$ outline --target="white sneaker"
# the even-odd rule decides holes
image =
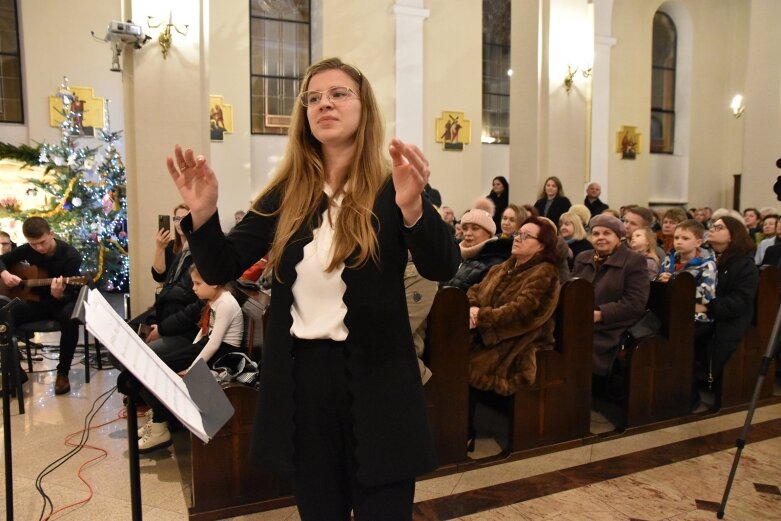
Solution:
[[[165,422],[161,423],[153,423],[149,424],[148,429],[143,436],[138,442],[139,453],[146,453],[169,446],[172,442],[171,435]]]
[[[143,437],[146,432],[153,421],[153,410],[150,408],[144,413],[143,418],[143,424],[138,429],[137,434],[139,439]]]

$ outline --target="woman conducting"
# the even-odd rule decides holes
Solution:
[[[418,148],[395,139],[390,143],[391,166],[383,157],[383,127],[370,82],[357,69],[336,59],[326,59],[309,67],[303,79],[297,107],[293,110],[287,150],[275,177],[254,202],[251,210],[226,238],[221,231],[217,214],[217,178],[203,157],[176,146],[174,158],[168,158],[168,170],[192,212],[183,224],[196,265],[208,284],[222,284],[239,276],[242,271],[269,252],[274,274],[267,332],[262,355],[261,392],[252,448],[259,466],[292,477],[301,519],[348,520],[352,511],[358,520],[411,520],[415,477],[436,468],[433,443],[426,416],[421,380],[406,311],[403,277],[409,250],[421,275],[431,280],[448,280],[458,268],[459,252],[437,210],[421,195],[429,177],[428,162]]]
[[[501,264],[492,267],[482,282],[470,288],[467,294],[470,305],[470,328],[474,330],[470,351],[469,382],[473,389],[493,392],[503,396],[513,395],[522,383],[533,384],[536,378],[536,352],[540,349],[553,348],[554,342],[555,313],[560,288],[558,270],[557,236],[554,228],[533,216],[528,218],[514,237],[511,257]],[[473,423],[476,398],[474,390],[470,397],[470,450],[473,445],[475,430]]]

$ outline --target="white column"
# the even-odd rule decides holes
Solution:
[[[423,0],[397,0],[393,8],[396,19],[396,76],[395,130],[388,133],[407,142],[423,145],[423,86],[424,71],[423,48],[423,23],[431,12],[423,7]]]
[[[594,0],[594,32],[595,36],[594,49],[594,61],[592,75],[591,124],[591,147],[590,182],[598,182],[602,188],[601,199],[610,205],[608,179],[608,164],[610,155],[614,150],[615,143],[611,140],[612,133],[610,127],[610,87],[611,65],[611,49],[616,43],[616,39],[611,36],[611,23],[613,8],[613,0]]]

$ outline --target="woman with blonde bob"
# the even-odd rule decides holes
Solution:
[[[559,219],[559,235],[567,244],[568,248],[567,263],[570,270],[574,267],[574,259],[580,252],[593,249],[593,246],[588,239],[588,235],[583,225],[580,217],[575,213],[570,211],[561,215]]]
[[[168,158],[168,169],[191,213],[183,223],[197,267],[209,284],[220,284],[233,279],[269,251],[274,273],[260,383],[262,388],[253,435],[253,454],[257,466],[292,477],[300,519],[350,520],[388,520],[411,519],[415,477],[436,468],[433,442],[427,419],[422,385],[405,306],[404,274],[409,250],[420,275],[431,280],[449,280],[458,268],[459,254],[446,225],[422,193],[429,177],[428,161],[417,147],[395,139],[390,142],[391,165],[383,156],[383,126],[371,85],[359,70],[332,57],[310,66],[302,80],[299,101],[293,111],[288,146],[276,176],[253,203],[251,210],[226,238],[221,231],[217,211],[217,178],[203,157],[177,146],[174,158]]]

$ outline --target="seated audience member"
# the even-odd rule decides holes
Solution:
[[[743,212],[743,221],[751,238],[755,243],[759,243],[761,239],[761,219],[759,211],[755,208],[746,208]],[[757,234],[760,234],[760,238],[757,238]]]
[[[761,265],[766,251],[771,246],[780,242],[777,232],[777,227],[779,220],[779,215],[772,214],[763,218],[762,225],[763,240],[759,244],[755,256],[755,263]]]
[[[186,238],[181,231],[181,219],[189,213],[189,208],[182,204],[174,209],[174,227],[172,240],[171,233],[163,229],[158,230],[156,237],[156,246],[152,269],[152,278],[162,284],[155,297],[155,302],[152,308],[129,322],[134,328],[142,324],[150,327],[144,339],[158,355],[168,350],[176,351],[185,346],[189,346],[197,332],[197,325],[200,315],[202,304],[194,292],[190,272],[192,259]]]
[[[432,375],[431,371],[423,362],[422,357],[424,352],[427,322],[427,318],[431,308],[438,289],[438,284],[422,277],[415,266],[411,254],[408,254],[408,260],[404,275],[404,282],[409,319],[422,382],[425,385]]]
[[[768,246],[761,261],[760,265],[777,265],[781,271],[781,219],[779,219],[776,228],[776,236],[774,244]]]
[[[37,301],[23,300],[13,309],[14,322],[16,326],[29,322],[48,319],[57,321],[61,327],[60,339],[59,360],[56,370],[57,374],[54,385],[54,394],[59,395],[70,393],[69,373],[78,340],[78,323],[71,318],[79,288],[67,285],[65,278],[79,275],[82,258],[80,253],[71,245],[55,237],[48,222],[40,217],[29,217],[22,224],[22,233],[28,242],[0,256],[0,277],[7,288],[15,288],[22,283],[22,277],[16,274],[29,269],[37,271],[31,278],[53,278],[50,285],[33,287],[29,290],[37,297]],[[27,263],[30,268],[23,268],[21,263]],[[28,377],[22,372],[22,381]]]
[[[626,229],[626,240],[630,240],[634,231],[640,228],[648,228],[653,230],[652,225],[655,220],[655,215],[650,209],[634,205],[626,207],[623,217],[623,221]],[[665,255],[664,249],[657,245],[657,257],[662,260]]]
[[[491,266],[503,262],[511,255],[512,239],[494,237],[496,229],[490,213],[482,209],[474,208],[462,216],[461,225],[464,237],[459,245],[461,252],[462,262],[455,276],[450,281],[439,284],[443,287],[453,286],[466,291],[473,285],[481,281]]]
[[[709,225],[705,208],[697,208],[694,213],[694,219],[702,224],[706,231]]]
[[[567,257],[569,254],[569,247],[564,239],[559,236],[559,230],[555,223],[546,217],[541,217],[540,215],[539,220],[550,227],[557,237],[557,257],[559,260],[558,265],[560,282],[563,283],[571,279],[571,275],[569,266],[567,262]]]
[[[645,257],[650,280],[653,280],[658,275],[660,266],[660,260],[657,255],[656,235],[650,228],[641,228],[634,231],[629,242],[630,248],[634,251]]]
[[[228,289],[223,286],[206,284],[194,265],[189,268],[193,291],[199,299],[206,301],[199,331],[191,343],[176,349],[157,353],[163,362],[182,376],[200,359],[207,363],[211,369],[214,362],[227,353],[240,350],[243,333],[243,318],[240,306]],[[148,389],[142,388],[139,393],[144,400],[151,408],[151,414],[146,422],[138,431],[139,440],[138,445],[139,453],[146,453],[170,445],[171,437],[167,422],[173,419],[171,414]]]
[[[657,280],[667,282],[675,272],[685,271],[692,274],[696,283],[695,322],[711,322],[707,314],[707,305],[715,298],[717,270],[714,256],[707,250],[702,250],[704,227],[695,220],[686,220],[676,226],[674,233],[674,248],[665,259]]]
[[[590,216],[594,216],[600,214],[609,207],[607,204],[600,200],[601,190],[599,183],[593,182],[588,185],[586,192],[586,196],[583,203],[590,212]]]
[[[589,212],[587,207],[581,204],[576,204],[571,206],[568,212],[573,213],[579,217],[584,228],[588,233],[588,224],[592,216]]]
[[[666,256],[673,249],[674,233],[678,224],[687,220],[686,212],[681,208],[674,207],[667,210],[664,214],[662,219],[661,230],[657,234],[657,241]]]
[[[0,255],[8,253],[16,248],[16,244],[12,240],[10,234],[4,231],[0,231]]]
[[[587,237],[587,234],[579,217],[572,212],[565,212],[559,219],[559,235],[566,243],[568,247],[567,263],[570,271],[574,265],[574,260],[577,255],[583,251],[592,250],[593,246]]]
[[[502,214],[501,219],[501,228],[497,235],[503,238],[510,238],[521,226],[526,221],[527,215],[525,209],[514,204],[509,204]]]
[[[561,181],[555,175],[547,178],[538,197],[539,197],[534,206],[541,216],[549,218],[552,222],[557,223],[560,216],[571,208],[571,203],[569,199],[565,197]]]
[[[454,212],[452,208],[448,206],[442,206],[440,209],[440,213],[444,222],[454,226],[456,221]]]
[[[476,395],[474,390],[489,391],[504,396],[513,395],[522,383],[533,384],[536,378],[536,352],[541,349],[551,349],[554,344],[555,313],[560,287],[557,265],[559,261],[555,230],[536,217],[530,217],[515,236],[512,245],[512,256],[501,264],[493,267],[481,283],[471,287],[467,293],[470,305],[469,326],[473,331],[470,349],[469,380],[470,387],[470,446],[475,437],[474,414]]]
[[[624,223],[611,215],[601,214],[591,219],[593,251],[582,252],[576,259],[572,275],[592,282],[595,294],[593,372],[596,376],[606,376],[612,362],[620,347],[625,330],[640,319],[645,310],[650,288],[646,262],[644,258],[623,245],[621,240],[626,234]]]
[[[695,378],[700,386],[710,388],[713,382],[720,387],[721,377],[725,365],[732,354],[738,347],[753,317],[755,298],[759,277],[758,270],[751,256],[754,244],[747,231],[744,223],[728,216],[715,220],[710,229],[709,239],[710,245],[716,254],[717,278],[715,298],[705,306],[704,311],[714,322],[699,324],[695,327],[695,361],[696,365]]]

